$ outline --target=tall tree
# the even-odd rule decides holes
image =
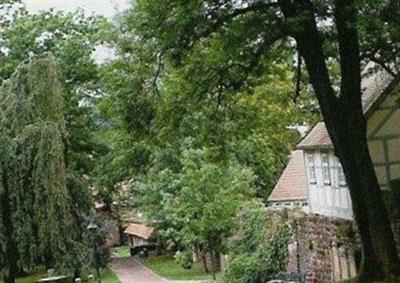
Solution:
[[[82,11],[67,13],[51,10],[32,14],[19,4],[10,5],[4,4],[0,9],[3,16],[0,21],[0,81],[7,80],[22,61],[27,60],[33,56],[51,52],[57,60],[60,71],[65,79],[64,103],[66,108],[66,126],[68,130],[66,149],[66,158],[69,169],[81,176],[91,177],[91,171],[94,166],[94,159],[102,149],[100,142],[93,137],[97,127],[92,105],[97,95],[98,67],[92,52],[97,45],[105,41],[108,37],[108,23],[106,19],[92,16],[87,18]]]
[[[254,176],[250,169],[245,168],[234,162],[214,162],[218,149],[205,148],[199,149],[190,148],[190,142],[184,150],[180,162],[183,168],[178,172],[174,172],[170,169],[165,169],[161,171],[151,170],[145,184],[137,184],[136,196],[142,203],[143,207],[147,207],[146,212],[150,220],[163,220],[160,232],[167,240],[171,247],[183,249],[191,253],[199,247],[203,253],[208,253],[214,257],[225,251],[224,239],[230,235],[239,204],[245,200],[251,198],[253,193],[252,180]],[[207,268],[205,261],[203,265]]]
[[[66,125],[63,93],[65,89],[54,56],[48,55],[42,58],[36,58],[28,63],[22,63],[8,81],[2,86],[0,94],[0,103],[1,115],[0,119],[2,146],[2,154],[0,158],[1,186],[0,194],[1,198],[0,214],[2,219],[0,229],[1,238],[6,240],[1,244],[0,258],[5,259],[1,268],[6,283],[15,281],[17,268],[33,268],[36,264],[41,263],[60,269],[67,268],[71,269],[77,257],[77,245],[81,244],[76,241],[82,233],[82,226],[74,221],[74,207],[71,201],[71,194],[67,187],[67,179],[68,175],[65,162],[65,147]]]
[[[224,53],[223,49],[215,50],[208,48],[197,50],[198,56],[194,56],[191,65],[200,68],[177,68],[159,52],[154,42],[144,42],[135,38],[136,29],[131,26],[135,24],[135,13],[128,11],[121,19],[119,36],[116,42],[118,57],[107,64],[102,70],[102,89],[104,94],[98,101],[98,110],[103,116],[101,137],[108,141],[109,153],[98,163],[99,187],[112,188],[116,183],[143,175],[153,166],[161,167],[170,166],[165,163],[174,163],[174,170],[179,170],[180,147],[187,136],[193,138],[195,147],[219,147],[221,155],[234,153],[240,164],[251,167],[257,176],[256,183],[258,196],[265,198],[283,166],[287,155],[297,136],[285,130],[287,126],[312,120],[317,112],[310,102],[310,97],[300,97],[301,111],[295,107],[291,98],[292,70],[283,64],[283,60],[290,60],[290,53],[274,66],[270,66],[262,78],[252,76],[248,78],[249,83],[258,82],[258,86],[246,91],[241,90],[232,95],[220,91],[209,95],[200,95],[207,84],[192,84],[192,79],[195,74],[208,71],[208,67],[218,61]],[[206,79],[212,81],[220,80],[220,76],[210,74]],[[111,189],[105,189],[104,198],[111,202],[111,198],[107,194]],[[207,54],[207,60],[202,59],[202,53]]]
[[[298,65],[303,60],[323,117],[335,148],[335,152],[342,164],[350,190],[355,219],[358,225],[362,243],[362,261],[359,275],[360,281],[395,277],[400,274],[400,263],[386,210],[369,152],[366,136],[366,120],[363,113],[361,99],[362,93],[361,88],[362,66],[374,61],[375,69],[383,69],[392,75],[398,76],[400,36],[398,26],[400,7],[399,1],[345,0],[319,1],[305,0],[280,0],[276,1],[260,0],[242,2],[229,0],[191,1],[174,1],[138,0],[135,4],[135,21],[134,28],[138,37],[144,42],[150,42],[158,48],[158,53],[169,59],[177,67],[188,70],[188,77],[197,88],[196,95],[216,95],[221,92],[232,93],[247,87],[249,75],[262,75],[265,71],[265,58],[273,65],[288,51],[294,50],[299,53]],[[210,54],[201,50],[224,50],[211,64],[196,66],[194,58],[202,58],[205,63]],[[338,65],[340,72],[336,73]]]

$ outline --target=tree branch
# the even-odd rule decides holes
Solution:
[[[252,57],[246,65],[242,65],[240,70],[241,76],[242,79],[233,83],[232,85],[235,91],[238,91],[243,85],[245,81],[253,70],[256,68],[261,61],[261,59],[268,49],[270,47],[281,38],[280,34],[273,35],[269,34],[266,34],[255,50],[252,55]]]
[[[323,40],[318,30],[314,13],[315,9],[311,0],[298,0],[294,1],[288,0],[277,0],[284,15],[287,26],[291,36],[295,38],[299,52],[305,62],[306,68],[317,99],[327,128],[334,145],[338,141],[338,137],[339,130],[337,120],[340,119],[341,112],[340,107],[340,102],[335,93],[332,84],[325,59],[325,54],[323,48]]]
[[[394,71],[388,66],[387,66],[385,62],[379,58],[373,55],[370,56],[364,57],[370,60],[370,61],[375,63],[377,64],[392,76],[395,77],[397,76],[397,73]]]
[[[153,79],[153,83],[152,84],[155,91],[158,96],[159,94],[159,89],[158,91],[157,81],[161,73],[163,66],[162,57],[163,59],[163,51],[161,51],[158,55],[158,62],[156,71],[155,75]]]
[[[226,15],[217,16],[217,17],[214,22],[209,25],[204,31],[200,32],[196,35],[194,40],[193,43],[197,42],[200,38],[208,37],[211,34],[216,31],[226,23],[241,15],[242,15],[253,12],[262,11],[267,11],[272,8],[276,8],[280,7],[278,6],[277,2],[267,3],[258,2],[254,4],[244,8],[234,10],[234,11]]]

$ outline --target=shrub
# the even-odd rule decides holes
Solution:
[[[262,267],[262,259],[260,255],[255,253],[248,253],[234,257],[229,263],[223,275],[223,282],[230,283],[250,283],[265,282],[266,280],[264,271]]]
[[[193,261],[193,256],[191,252],[187,251],[183,251],[181,252],[177,252],[175,256],[175,259],[178,264],[183,268],[185,269],[189,269],[192,267]]]
[[[258,202],[247,202],[242,207],[236,219],[237,227],[234,235],[230,240],[230,258],[224,272],[224,282],[247,283],[265,282],[273,277],[281,271],[284,271],[287,261],[287,246],[292,234],[290,225],[286,217],[277,215],[269,217],[264,205]]]

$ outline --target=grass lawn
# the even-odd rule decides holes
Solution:
[[[159,256],[152,256],[145,258],[141,258],[141,261],[150,269],[162,277],[173,280],[202,280],[211,279],[212,277],[211,273],[206,273],[200,263],[194,264],[191,269],[185,269],[178,265],[175,261],[172,255],[163,255]]]
[[[128,246],[118,246],[120,247],[116,247],[112,248],[111,252],[114,254],[119,258],[126,257],[130,257],[130,247]]]
[[[102,270],[101,275],[101,282],[104,283],[120,283],[119,279],[116,276],[112,270],[108,268]]]
[[[37,270],[36,270],[29,275],[25,277],[18,278],[15,283],[34,283],[38,280],[42,278],[46,277],[46,272],[44,267],[38,267]],[[120,283],[120,282],[111,269],[107,268],[101,271],[101,282],[104,283]],[[88,280],[82,280],[82,282],[86,282]],[[1,280],[0,278],[0,282],[4,282]]]

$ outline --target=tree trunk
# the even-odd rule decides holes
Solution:
[[[4,283],[15,283],[15,279],[17,275],[18,271],[17,264],[18,254],[16,245],[14,237],[14,233],[12,223],[12,208],[11,204],[9,187],[7,175],[7,171],[4,171],[2,175],[0,175],[2,179],[3,192],[0,196],[0,208],[6,237],[5,238],[5,249],[6,267],[6,271],[4,275]]]
[[[371,281],[377,279],[389,279],[400,275],[400,262],[397,254],[395,242],[380,188],[369,152],[367,140],[367,123],[363,113],[361,98],[361,76],[357,27],[357,13],[356,0],[334,0],[335,22],[338,34],[339,51],[341,72],[340,94],[334,92],[326,63],[326,59],[323,48],[323,40],[319,33],[314,14],[315,9],[311,0],[277,0],[288,24],[288,33],[295,38],[299,52],[304,59],[327,129],[344,170],[349,187],[355,220],[357,224],[362,243],[362,262],[359,274],[361,282]]]
[[[216,279],[216,272],[220,271],[221,269],[220,255],[218,252],[212,251],[208,254],[210,255],[211,269],[212,273],[212,277],[215,282]]]
[[[354,217],[357,224],[362,244],[362,260],[359,274],[361,282],[365,282],[366,279],[382,279],[400,276],[400,263],[397,252],[394,237],[388,217],[387,211],[369,152],[366,136],[366,123],[360,122],[348,125],[343,125],[342,131],[348,134],[346,142],[339,142],[336,152],[342,164],[348,183],[353,207]],[[364,124],[364,127],[360,127],[360,125]]]
[[[357,28],[357,8],[355,0],[334,0],[335,6],[335,23],[338,31],[339,51],[341,63],[341,87],[340,100],[341,106],[340,117],[336,118],[330,126],[332,135],[336,137],[334,142],[336,153],[344,167],[346,178],[348,180],[354,215],[362,241],[362,260],[360,274],[361,281],[368,279],[389,279],[400,275],[400,262],[397,252],[393,233],[379,184],[370,155],[367,138],[367,121],[363,113],[361,98],[361,75],[359,42]]]
[[[201,257],[204,269],[206,273],[209,273],[209,269],[207,263],[206,252],[202,246],[200,248]]]

